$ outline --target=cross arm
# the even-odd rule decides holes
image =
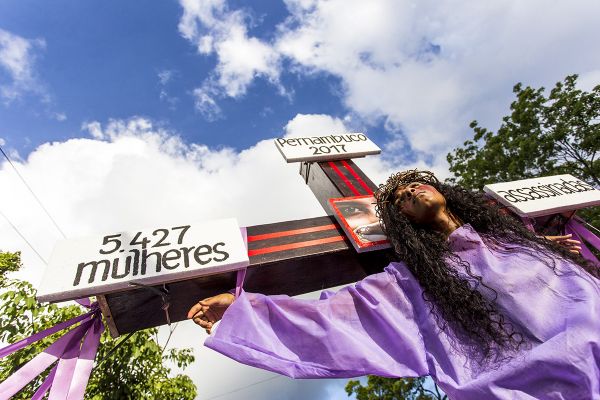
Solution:
[[[291,296],[355,282],[370,274],[382,271],[390,259],[389,250],[357,254],[340,227],[333,217],[327,203],[329,198],[343,197],[372,194],[377,186],[350,160],[300,163],[300,174],[323,208],[328,216],[247,227],[248,251],[250,262],[244,287],[246,291],[268,294],[285,294]],[[165,314],[161,308],[162,300],[154,291],[143,288],[133,288],[130,290],[99,296],[99,301],[112,335],[114,336],[167,323]],[[171,283],[165,286],[169,293],[169,314],[171,323],[185,319],[188,310],[198,300],[227,291],[235,286],[236,272],[230,272]]]
[[[268,294],[285,294],[291,296],[355,282],[370,274],[381,272],[389,260],[387,252],[377,252],[357,254],[332,216],[321,217],[247,227],[250,264],[244,286],[246,291]],[[166,324],[165,314],[161,308],[162,298],[146,288],[135,288],[98,297],[112,335],[116,336],[138,330]],[[188,310],[198,300],[235,288],[236,272],[227,272],[168,284],[170,321],[175,322],[185,319]]]

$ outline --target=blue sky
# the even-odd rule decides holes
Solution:
[[[420,161],[443,168],[444,153],[470,134],[466,124],[476,118],[494,127],[510,101],[510,87],[519,80],[532,85],[550,85],[568,73],[579,73],[592,82],[597,73],[597,58],[590,51],[595,45],[584,19],[577,30],[586,36],[563,34],[580,13],[584,14],[592,2],[576,2],[574,7],[554,5],[547,21],[524,23],[520,19],[536,9],[534,5],[522,10],[493,3],[488,8],[446,5],[438,8],[427,2],[418,5],[380,1],[369,7],[353,5],[336,11],[337,4],[312,1],[206,1],[196,8],[193,1],[154,1],[150,7],[129,1],[75,2],[4,1],[0,6],[0,26],[7,34],[26,40],[29,46],[25,55],[32,81],[0,107],[0,137],[23,157],[43,143],[85,136],[81,124],[142,116],[177,133],[188,143],[201,143],[213,147],[228,146],[238,151],[250,147],[259,140],[283,135],[287,123],[297,115],[321,114],[344,120],[347,129],[366,131],[373,140],[388,148],[387,157],[397,150],[405,162]],[[236,60],[230,53],[257,50],[262,51],[247,60]],[[11,85],[11,70],[0,67],[0,83]],[[565,28],[557,28],[549,22],[564,15]],[[200,50],[207,37],[213,46]],[[200,92],[210,100],[200,105]],[[532,36],[529,41],[518,41],[523,34]],[[430,136],[425,143],[417,136]]]
[[[27,93],[7,106],[0,108],[0,137],[25,156],[45,141],[60,141],[81,136],[81,124],[87,121],[126,118],[135,115],[148,117],[177,131],[186,141],[204,143],[210,146],[228,146],[239,150],[250,146],[258,140],[281,135],[283,126],[298,113],[343,116],[347,111],[337,93],[341,91],[339,78],[325,72],[305,75],[283,72],[280,77],[282,86],[288,94],[281,94],[276,86],[262,79],[252,82],[245,96],[224,98],[219,100],[222,116],[208,118],[195,109],[192,90],[209,77],[217,61],[215,55],[198,56],[192,43],[182,37],[177,28],[182,13],[181,6],[175,1],[154,2],[151,7],[140,8],[136,2],[109,1],[105,2],[62,2],[10,1],[0,4],[0,28],[31,40],[42,38],[44,44],[37,44],[32,50],[38,82],[49,99],[40,99],[39,93]],[[264,1],[250,6],[234,2],[230,3],[231,8],[243,7],[251,21],[247,34],[269,40],[273,26],[283,21],[287,15],[285,5],[278,1]],[[371,135],[381,135],[382,128],[375,123]]]
[[[445,154],[472,136],[467,124],[476,118],[483,126],[495,129],[509,108],[514,83],[549,87],[566,76],[578,72],[580,88],[589,90],[600,82],[600,2],[593,0],[562,2],[508,0],[502,1],[297,0],[241,1],[216,0],[112,1],[53,1],[7,0],[0,2],[0,144],[14,159],[15,165],[69,238],[166,224],[234,217],[244,226],[324,215],[323,210],[299,177],[297,165],[285,164],[272,142],[275,137],[364,131],[384,151],[381,156],[355,160],[375,182],[381,182],[393,171],[415,167],[432,169],[441,177],[449,176]],[[202,347],[205,332],[181,323],[170,343],[177,347],[193,347],[198,361],[186,371],[199,386],[199,399],[344,399],[344,381],[293,381],[279,377],[223,397],[221,393],[272,378],[273,374],[240,365]],[[0,161],[0,210],[46,260],[60,235],[7,163]],[[18,276],[37,284],[46,267],[5,219],[0,219],[0,250],[22,251],[24,269]]]

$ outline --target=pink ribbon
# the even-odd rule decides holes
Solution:
[[[65,334],[0,384],[0,400],[8,399],[19,391],[52,364],[58,361],[42,384],[36,391],[32,399],[39,400],[50,390],[48,399],[54,400],[61,399],[83,399],[84,394],[104,327],[97,303],[92,304],[88,299],[78,299],[78,303],[86,307],[91,308],[90,312],[63,322],[6,347],[0,350],[0,359],[46,337],[80,322],[79,325]]]

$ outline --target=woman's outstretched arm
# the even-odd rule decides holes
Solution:
[[[317,378],[350,377],[372,374],[383,376],[419,376],[428,374],[424,345],[415,320],[411,304],[393,275],[384,272],[366,278],[355,285],[348,286],[329,297],[316,300],[304,300],[282,296],[267,296],[244,292],[234,302],[231,294],[225,294],[204,300],[191,308],[189,316],[204,328],[210,330],[215,321],[222,316],[223,320],[212,336],[207,339],[205,345],[243,363],[283,374],[295,378]]]

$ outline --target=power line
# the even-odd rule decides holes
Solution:
[[[32,189],[27,183],[23,177],[19,172],[16,167],[8,156],[4,151],[0,145],[0,151],[16,173],[17,175],[44,211],[45,213],[52,222],[56,228],[65,239],[66,236],[57,223],[44,206]]]
[[[19,230],[8,218],[5,214],[0,211],[0,214],[18,234],[29,246],[42,261],[47,265],[48,263],[25,237]]]
[[[276,379],[281,378],[281,376],[275,376],[270,378],[259,381],[253,383],[234,390],[216,395],[208,398],[204,400],[212,400],[218,398],[237,392],[241,391],[250,387],[254,386]]]

